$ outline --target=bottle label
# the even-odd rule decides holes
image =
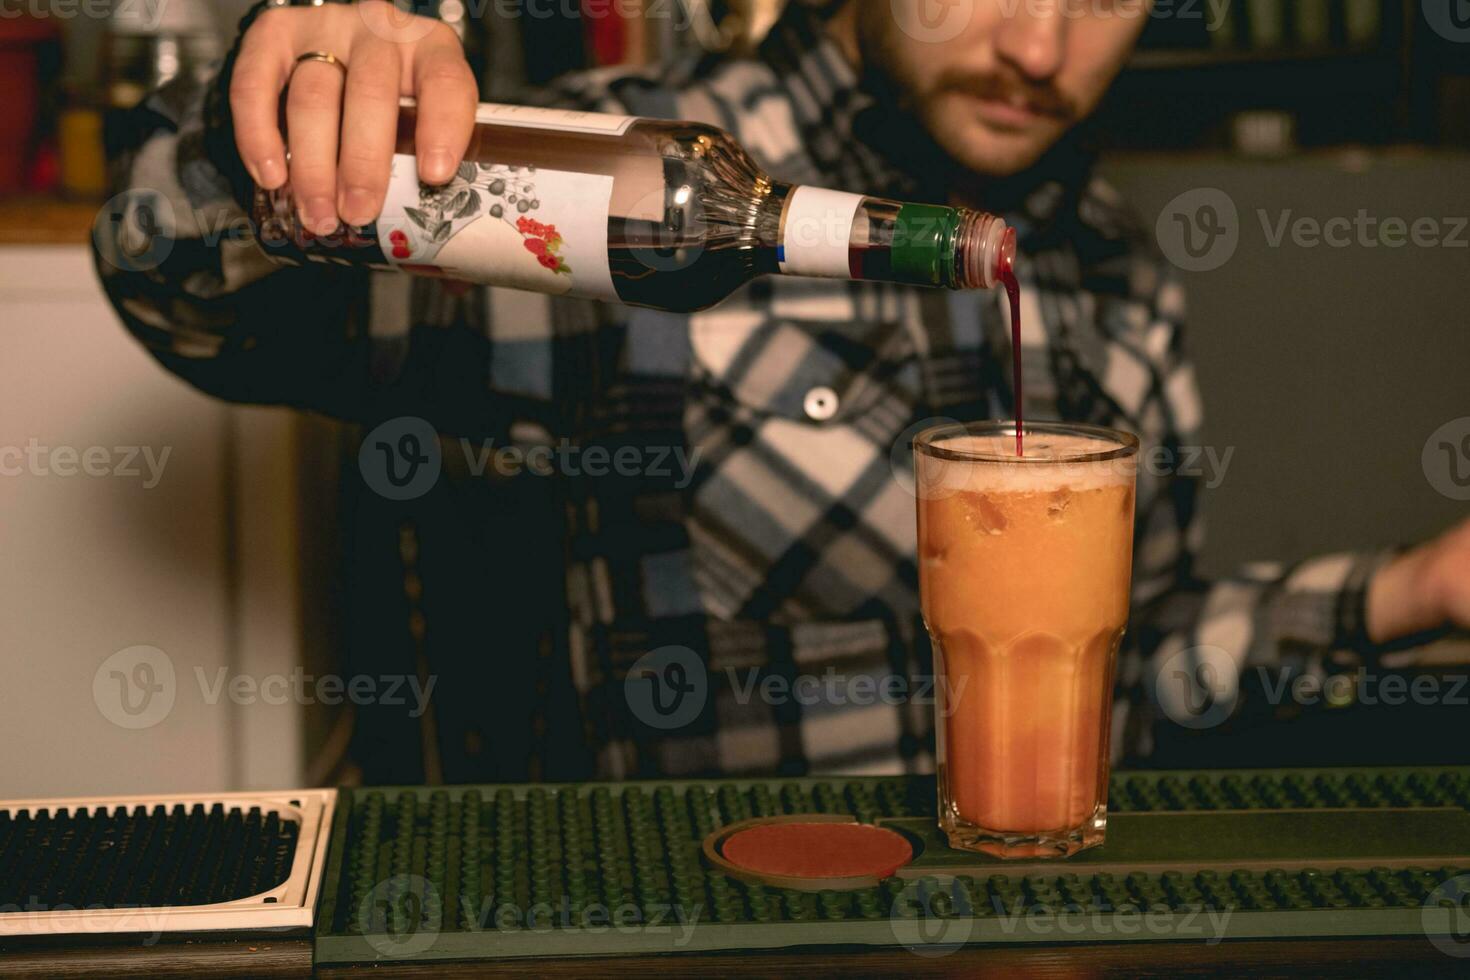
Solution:
[[[599,135],[623,135],[639,117],[596,113],[576,110],[555,109],[488,103],[481,103],[476,110],[476,121],[480,123],[510,125],[520,127]]]
[[[850,246],[852,225],[864,196],[802,185],[796,188],[787,200],[781,222],[781,240],[777,257],[782,272],[796,275],[851,279]]]
[[[394,157],[384,209],[377,223],[382,250],[389,261],[403,269],[498,286],[616,301],[608,257],[608,220],[613,180],[612,176],[465,161],[448,184],[438,186],[419,183],[415,156],[399,154]]]

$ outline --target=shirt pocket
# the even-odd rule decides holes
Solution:
[[[916,401],[919,378],[916,349],[900,296],[891,302],[858,302],[864,292],[847,283],[781,283],[767,301],[734,301],[690,317],[690,337],[696,381],[722,389],[734,407],[758,417],[777,416],[814,426],[853,423],[886,399],[910,403]]]
[[[920,374],[913,323],[898,314],[902,304],[873,302],[848,284],[805,284],[761,301],[742,301],[690,318],[691,384],[684,429],[700,463],[687,518],[695,580],[705,611],[724,620],[749,619],[788,624],[861,616],[907,615],[916,605],[913,574],[914,503],[897,467],[907,466],[906,448],[894,448],[919,409]]]

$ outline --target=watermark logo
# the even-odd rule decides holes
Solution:
[[[1156,238],[1166,258],[1180,269],[1193,272],[1212,271],[1221,267],[1232,257],[1239,243],[1240,231],[1239,215],[1233,199],[1225,192],[1217,188],[1195,188],[1176,196],[1163,207],[1156,222]]]
[[[173,708],[177,690],[173,661],[158,647],[139,645],[118,651],[103,661],[94,675],[92,687],[94,703],[105,718],[121,728],[137,730],[151,728],[166,718]]]
[[[1470,874],[1461,874],[1442,883],[1427,896],[1421,910],[1421,926],[1428,939],[1442,952],[1455,958],[1470,958]]]
[[[946,498],[962,489],[968,472],[964,467],[925,466],[916,460],[914,444],[917,436],[928,428],[939,426],[959,426],[958,421],[945,417],[930,417],[915,422],[903,430],[895,439],[890,448],[889,455],[890,470],[894,479],[905,492],[919,499],[932,500]]]
[[[1234,660],[1226,650],[1215,646],[1203,645],[1180,649],[1161,660],[1154,678],[1155,700],[1168,718],[1180,725],[1194,730],[1216,727],[1230,716],[1238,700],[1239,684]]]
[[[892,15],[899,28],[910,37],[920,42],[933,43],[944,43],[957,38],[971,24],[975,11],[975,0],[891,0]]]
[[[171,253],[175,243],[177,226],[172,204],[164,194],[150,188],[133,188],[113,197],[102,206],[93,222],[92,234],[99,256],[110,265],[123,272],[149,271],[161,265]]]
[[[900,945],[919,956],[934,958],[946,956],[956,951],[972,938],[977,922],[966,896],[958,881],[952,881],[946,886],[944,882],[931,879],[917,879],[906,882],[891,904],[888,920],[893,937]]]
[[[413,0],[391,0],[391,2],[364,2],[353,4],[353,8],[364,26],[376,37],[398,44],[412,44],[423,40],[440,27],[440,21],[435,18],[415,15]]]
[[[628,670],[624,681],[625,697],[632,712],[639,721],[651,728],[668,731],[686,727],[701,715],[708,697],[710,683],[706,666],[702,658],[690,648],[675,645],[658,648],[645,653]]]
[[[437,434],[432,426],[421,417],[403,416],[385,421],[366,434],[359,452],[359,466],[365,482],[374,491],[386,499],[400,501],[418,498],[431,489],[438,480],[442,467],[442,456]]]
[[[380,882],[363,899],[358,908],[358,923],[361,933],[379,954],[389,959],[406,959],[423,953],[433,947],[439,937],[442,920],[442,902],[434,885],[422,876],[399,874]]]
[[[1444,39],[1453,43],[1470,43],[1470,0],[1422,0],[1422,8],[1425,19],[1431,28]]]
[[[1450,499],[1463,501],[1470,500],[1470,416],[1455,419],[1437,428],[1425,442],[1421,457],[1423,471],[1429,483],[1437,492]]]

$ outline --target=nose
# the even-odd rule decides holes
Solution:
[[[1064,55],[1067,27],[1065,12],[1061,0],[1026,0],[1015,5],[1014,12],[1004,16],[996,36],[995,44],[998,55],[1026,78],[1036,81],[1045,81],[1056,75],[1061,68]]]

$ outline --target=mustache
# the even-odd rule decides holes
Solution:
[[[1080,115],[1077,105],[1050,85],[1030,83],[1006,74],[978,74],[966,72],[952,71],[941,75],[936,88],[941,91],[955,91],[979,98],[1006,102],[1023,106],[1034,112],[1066,122],[1074,121]]]

